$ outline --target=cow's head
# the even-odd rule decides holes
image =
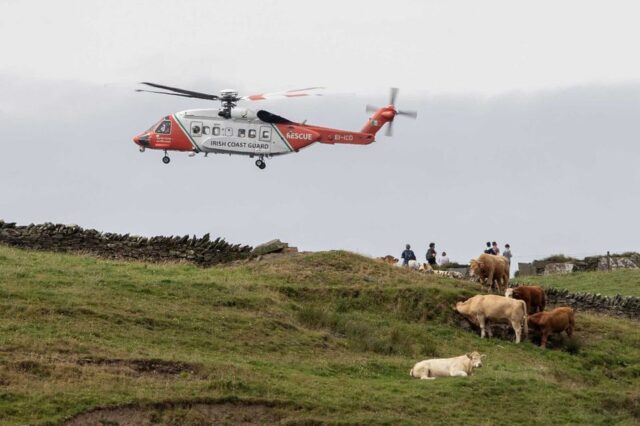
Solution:
[[[483,263],[476,259],[472,259],[470,262],[470,266],[469,273],[470,271],[470,276],[473,277],[480,275],[480,271],[481,271],[483,267]]]
[[[513,296],[513,288],[507,288],[505,292],[505,297],[510,298],[514,297]]]
[[[482,359],[487,355],[483,354],[482,355],[476,351],[466,354],[466,355],[471,361],[473,367],[476,368],[482,367]]]
[[[466,299],[468,300],[457,302],[454,308],[453,309],[459,313],[465,315],[468,309],[467,305],[468,305],[471,299]]]

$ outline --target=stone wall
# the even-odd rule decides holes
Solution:
[[[29,249],[63,252],[85,253],[111,259],[123,259],[150,262],[179,261],[187,261],[203,266],[208,266],[251,257],[251,247],[230,244],[220,238],[211,241],[208,233],[199,238],[187,236],[155,237],[150,238],[101,232],[91,229],[84,229],[76,225],[65,225],[48,223],[37,225],[20,226],[0,220],[0,244]]]
[[[517,276],[544,275],[563,273],[591,271],[602,271],[620,269],[636,269],[640,268],[640,253],[625,253],[623,254],[609,254],[601,256],[592,256],[581,259],[570,258],[560,255],[541,260],[535,260],[530,263],[518,263],[518,267]]]
[[[609,315],[624,316],[636,319],[640,319],[640,297],[615,295],[610,297],[598,294],[584,293],[570,293],[567,289],[545,288],[548,304],[559,306],[569,306],[574,308],[579,311],[583,310],[603,313]]]

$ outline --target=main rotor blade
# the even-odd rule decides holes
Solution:
[[[175,93],[156,91],[147,90],[141,89],[137,89],[134,91],[139,92],[143,92],[161,94],[191,98],[195,98],[211,100],[209,97],[205,97]]]
[[[411,118],[416,119],[417,117],[417,111],[402,110],[398,110],[397,113],[397,115],[407,116]]]
[[[390,100],[389,104],[391,105],[395,105],[395,101],[396,101],[399,90],[398,88],[391,88],[390,91]]]
[[[284,98],[288,98],[310,96],[323,96],[323,93],[319,93],[317,92],[326,88],[324,87],[309,87],[311,88],[296,89],[285,91],[260,94],[240,97],[244,100],[257,101],[269,99]]]
[[[366,106],[366,111],[369,112],[375,112],[380,108],[375,106],[368,104]]]
[[[162,89],[187,95],[191,95],[193,97],[204,99],[214,100],[218,100],[220,96],[198,92],[167,86],[162,85],[154,83],[146,82],[141,82],[140,84],[148,85],[149,86]]]
[[[392,136],[393,134],[393,125],[394,121],[390,121],[386,129],[385,134],[387,136]]]

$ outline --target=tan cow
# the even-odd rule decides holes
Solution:
[[[521,332],[524,327],[524,336],[528,336],[527,310],[525,301],[517,300],[496,295],[477,295],[465,301],[456,303],[455,310],[480,326],[481,330],[481,338],[485,338],[485,330],[486,328],[490,338],[492,336],[490,327],[487,329],[486,325],[488,320],[497,321],[505,321],[509,322],[514,330],[516,337],[516,343],[521,342]]]
[[[537,313],[529,316],[528,321],[529,325],[534,329],[541,332],[541,347],[546,348],[548,336],[553,333],[561,333],[565,331],[570,338],[575,327],[574,310],[569,307],[559,307],[550,311]]]
[[[484,253],[477,258],[470,261],[470,273],[471,277],[476,277],[480,278],[481,282],[486,281],[490,291],[495,281],[498,293],[502,293],[501,286],[506,289],[508,287],[509,279],[509,271],[510,265],[508,259],[502,256],[498,256]]]
[[[482,366],[482,358],[486,356],[475,351],[464,355],[452,358],[440,359],[431,359],[418,362],[414,366],[410,371],[410,376],[422,379],[428,379],[432,380],[438,377],[465,377],[471,375],[473,368],[477,368]]]

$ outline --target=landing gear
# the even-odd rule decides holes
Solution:
[[[164,152],[165,154],[163,158],[162,157],[162,162],[165,164],[169,164],[170,160],[170,159],[167,154],[167,153],[166,149]]]
[[[145,147],[143,146],[142,145],[139,149],[139,150],[141,153],[145,152]]]
[[[257,167],[261,169],[265,169],[266,165],[266,163],[261,159],[257,159],[255,163]]]

